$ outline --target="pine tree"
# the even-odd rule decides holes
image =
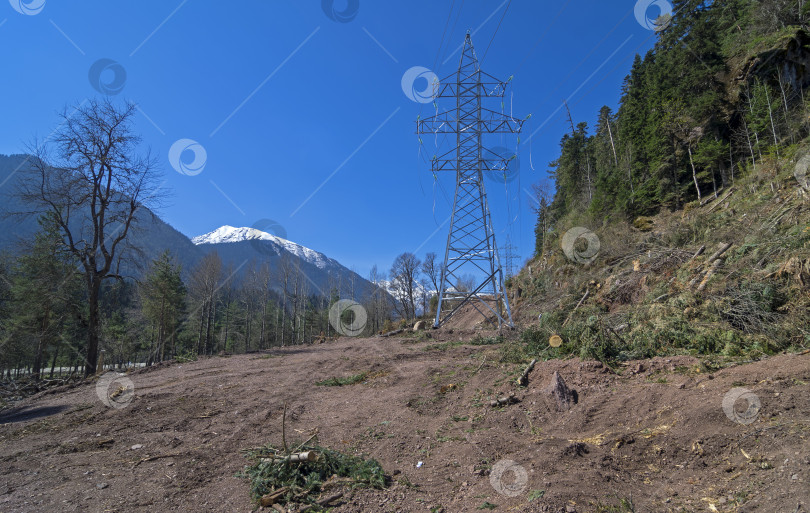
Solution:
[[[39,380],[49,345],[53,350],[59,345],[61,333],[79,297],[78,288],[81,284],[75,262],[63,249],[63,241],[58,227],[52,215],[44,214],[38,220],[41,229],[35,236],[32,246],[17,259],[13,272],[11,291],[10,325],[13,335],[30,344],[24,350],[30,358],[32,374],[35,380]]]
[[[161,361],[168,357],[173,357],[176,352],[176,345],[177,335],[183,318],[185,306],[186,289],[181,278],[181,272],[179,264],[174,263],[168,251],[164,251],[151,265],[141,284],[140,289],[144,317],[150,321],[150,353],[149,362]]]

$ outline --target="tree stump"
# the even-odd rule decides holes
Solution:
[[[577,392],[569,389],[562,378],[556,370],[552,376],[550,384],[543,391],[551,396],[555,401],[558,411],[568,411],[578,400]]]

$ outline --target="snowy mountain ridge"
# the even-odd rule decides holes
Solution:
[[[190,240],[196,245],[233,243],[244,241],[267,241],[322,269],[326,269],[330,265],[340,265],[339,263],[321,253],[291,241],[251,227],[236,227],[224,225],[208,233],[194,237]],[[280,252],[276,249],[275,253],[280,255]]]

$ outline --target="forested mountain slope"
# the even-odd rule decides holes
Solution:
[[[531,349],[550,355],[571,353],[612,361],[683,352],[753,357],[810,346],[810,211],[807,175],[810,147],[810,100],[805,93],[810,81],[810,5],[801,1],[673,1],[673,18],[662,19],[657,44],[647,55],[637,57],[623,86],[618,113],[602,107],[595,128],[581,123],[561,140],[561,155],[550,165],[555,182],[554,192],[539,186],[535,257],[512,283],[520,317],[532,326],[522,336]],[[560,348],[548,347],[550,336],[562,338]]]

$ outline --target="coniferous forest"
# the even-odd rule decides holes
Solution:
[[[673,2],[673,16],[659,19],[659,36],[654,48],[643,56],[637,55],[624,82],[618,112],[603,106],[593,127],[579,122],[560,142],[560,157],[550,164],[555,187],[546,212],[557,219],[571,213],[586,213],[594,217],[621,215],[630,219],[664,209],[676,210],[693,201],[703,201],[767,158],[781,156],[807,135],[810,124],[805,86],[810,76],[807,69],[807,23],[810,18],[810,5],[804,2],[778,1],[774,2],[677,0]]]

